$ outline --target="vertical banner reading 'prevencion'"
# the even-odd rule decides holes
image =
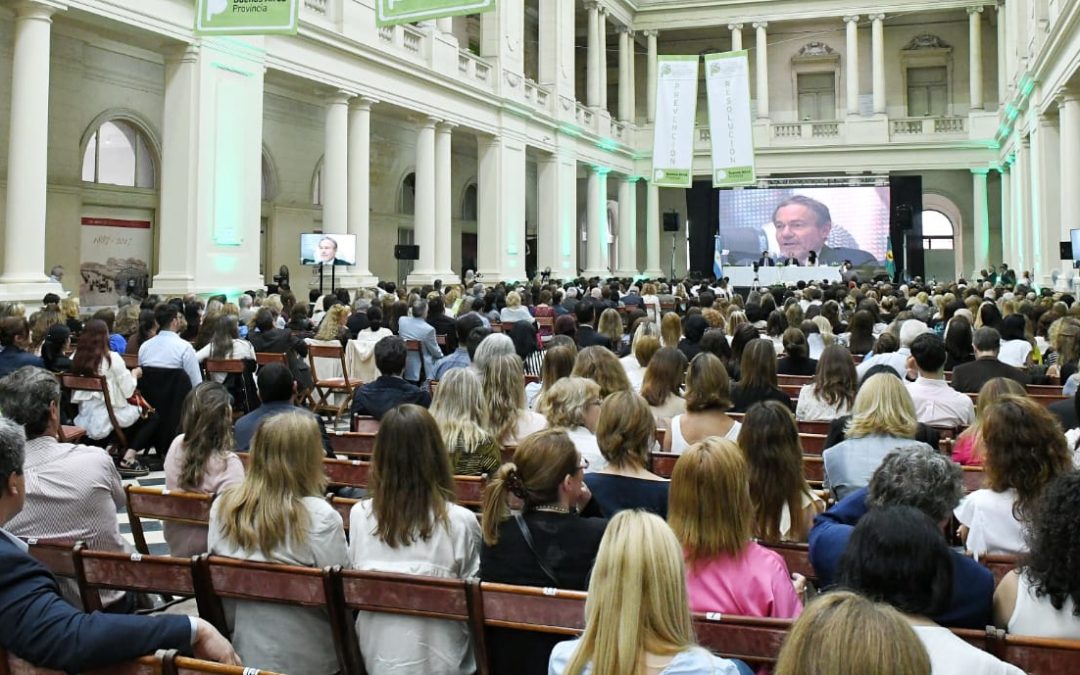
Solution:
[[[753,184],[755,180],[754,151],[750,107],[748,54],[745,50],[705,55],[706,78],[713,167],[713,187],[729,187]]]
[[[699,57],[695,56],[658,56],[657,61],[657,82],[653,156],[653,184],[662,187],[690,188],[692,181],[693,149],[693,136],[695,124]]]

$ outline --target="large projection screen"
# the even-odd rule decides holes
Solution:
[[[727,249],[729,264],[744,265],[759,261],[766,250],[776,262],[806,263],[812,249],[821,265],[841,264],[848,259],[856,266],[881,264],[885,260],[890,229],[890,187],[855,186],[851,187],[809,187],[721,190],[719,201],[719,230],[721,249]]]

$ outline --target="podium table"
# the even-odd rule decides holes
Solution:
[[[765,266],[760,268],[757,273],[758,285],[763,286],[794,284],[801,280],[808,283],[826,281],[830,283],[837,283],[841,282],[840,266],[822,266],[818,267],[800,266]],[[752,266],[725,266],[722,273],[729,278],[731,285],[739,287],[748,287],[754,285],[755,272]]]

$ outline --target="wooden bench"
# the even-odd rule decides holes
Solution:
[[[102,611],[102,605],[98,590],[117,590],[159,594],[184,598],[197,597],[193,559],[167,556],[155,556],[108,551],[88,550],[82,544],[75,546],[74,555],[77,581],[85,612]],[[209,608],[199,604],[200,615]]]
[[[334,432],[329,435],[331,449],[337,455],[342,455],[355,458],[370,458],[374,450],[375,434],[363,432]]]
[[[800,444],[804,454],[821,455],[825,448],[825,442],[827,438],[826,434],[804,433],[799,433]]]

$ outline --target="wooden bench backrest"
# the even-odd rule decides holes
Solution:
[[[825,434],[805,433],[800,433],[799,436],[802,449],[805,454],[818,455],[822,454],[827,437]]]
[[[172,672],[165,675],[281,675],[267,670],[262,670],[240,666],[232,666],[180,656],[176,656],[173,662]]]
[[[205,363],[205,369],[208,374],[219,373],[241,374],[245,372],[246,368],[244,361],[241,359],[207,359]]]
[[[74,548],[79,542],[71,540],[28,538],[22,538],[28,544],[28,554],[52,572],[54,576],[69,578],[76,578],[76,571],[74,557]]]
[[[369,483],[371,468],[371,463],[358,460],[324,459],[324,469],[330,484],[334,485],[366,488]]]
[[[195,597],[196,591],[192,559],[167,556],[154,556],[94,550],[76,547],[75,560],[78,585],[86,612],[102,610],[98,589],[119,590]]]
[[[370,457],[374,449],[375,434],[359,432],[335,432],[329,435],[330,445],[334,453],[351,457]]]
[[[370,416],[360,415],[353,415],[351,422],[351,431],[374,435],[378,432],[380,424],[378,419]]]
[[[693,615],[693,624],[699,644],[712,652],[730,658],[738,658],[752,664],[774,664],[791,624],[790,620],[747,617],[723,616],[717,613],[698,613]]]
[[[782,385],[796,386],[800,387],[813,382],[813,376],[789,375],[778,374],[777,377],[779,385],[784,386]]]
[[[514,586],[494,583],[480,583],[480,610],[474,616],[474,632],[484,626],[573,636],[579,634],[585,625],[585,592],[533,587]],[[482,621],[482,626],[475,625]]]
[[[142,524],[142,518],[149,518],[163,521],[176,522],[192,525],[208,526],[210,510],[215,496],[210,494],[170,490],[159,488],[129,485],[125,487],[128,516],[137,550],[144,555],[149,553]],[[246,459],[249,455],[243,452],[240,456]]]
[[[175,653],[159,650],[156,656],[145,656],[135,660],[88,671],[84,671],[83,675],[171,675],[171,671],[167,670],[167,664]],[[0,648],[0,675],[63,675],[63,671],[37,667]]]
[[[124,363],[129,370],[138,367],[138,354],[131,354],[125,353],[121,355]]]
[[[799,421],[797,424],[800,433],[820,435],[827,436],[831,428],[832,421]]]
[[[810,562],[808,544],[788,542],[760,542],[763,546],[779,554],[784,560],[791,574],[798,573],[812,581],[816,578],[816,573]]]
[[[985,473],[982,467],[976,466],[964,466],[962,478],[965,491],[970,492],[980,489],[985,486]]]

